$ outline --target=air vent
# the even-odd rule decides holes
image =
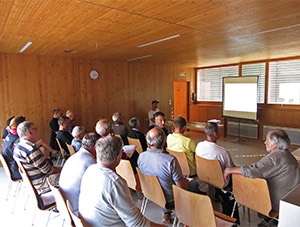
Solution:
[[[285,131],[288,135],[290,137],[291,143],[291,144],[296,145],[300,145],[300,129],[298,128],[283,127],[277,126],[264,125],[263,128],[263,138],[265,139],[268,132],[272,130],[281,129]]]
[[[240,137],[255,139],[258,139],[258,125],[256,124],[240,123]],[[239,136],[238,133],[239,124],[238,122],[234,122],[230,121],[228,122],[227,131],[227,135]]]

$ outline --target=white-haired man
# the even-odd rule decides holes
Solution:
[[[130,192],[125,180],[120,177],[116,172],[116,168],[119,164],[122,156],[122,151],[123,143],[121,139],[112,135],[108,135],[99,139],[96,144],[97,158],[97,163],[89,167],[84,174],[81,185],[81,189],[79,199],[79,214],[85,226],[153,226],[158,225],[147,220],[142,214],[132,199]]]

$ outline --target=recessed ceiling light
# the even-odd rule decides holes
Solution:
[[[139,57],[128,59],[126,60],[128,61],[132,61],[146,58],[152,57],[152,55],[144,55],[146,56]]]
[[[31,41],[27,42],[19,51],[19,53],[21,53],[25,51],[32,43]]]
[[[139,45],[138,47],[143,47],[147,46],[161,42],[169,40],[180,37],[180,34],[176,34],[176,35],[164,38],[154,41],[144,44]]]

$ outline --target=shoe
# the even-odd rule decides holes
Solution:
[[[259,227],[277,227],[278,223],[276,220],[272,219],[268,221],[264,220],[257,225]]]
[[[165,213],[167,214],[164,214],[163,221],[162,219],[163,224],[170,224],[171,222],[171,215],[169,213]]]

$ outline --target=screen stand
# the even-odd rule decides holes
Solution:
[[[234,142],[238,143],[243,144],[246,140],[240,137],[240,121],[238,121],[238,138],[232,140],[232,142]]]

